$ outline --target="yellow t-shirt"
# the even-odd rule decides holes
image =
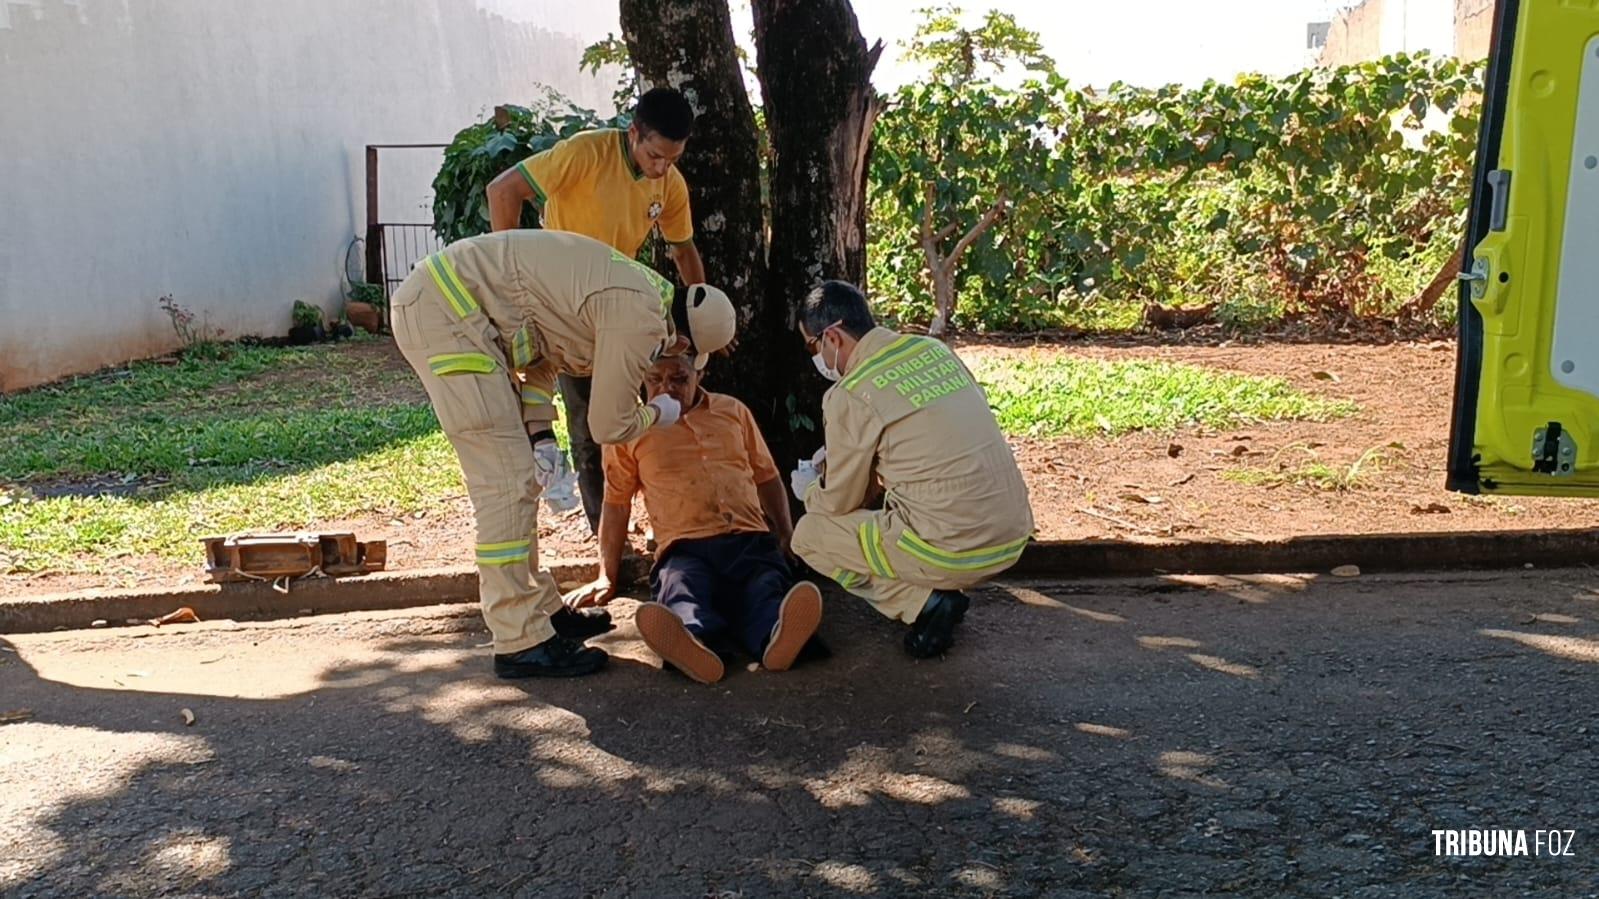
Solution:
[[[516,165],[535,193],[545,228],[576,233],[605,242],[628,257],[635,257],[644,240],[658,224],[666,242],[677,246],[692,241],[693,233],[687,185],[675,166],[669,168],[665,177],[654,181],[642,175],[627,148],[627,132],[616,129],[600,129],[581,132]]]

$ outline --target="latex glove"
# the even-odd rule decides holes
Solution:
[[[616,596],[616,588],[610,580],[602,576],[597,579],[566,594],[563,598],[564,604],[571,609],[577,609],[592,605],[606,605]]]
[[[804,502],[807,491],[817,482],[821,475],[813,463],[806,461],[801,461],[798,466],[791,474],[790,478],[791,490],[797,500]]]
[[[548,489],[558,478],[564,466],[564,457],[555,440],[545,439],[535,443],[533,447],[535,459],[535,480],[542,489]]]
[[[667,394],[661,394],[649,400],[648,405],[656,408],[657,416],[653,426],[665,427],[677,422],[681,416],[681,404],[674,398]]]

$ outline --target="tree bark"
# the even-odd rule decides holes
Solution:
[[[631,58],[648,87],[669,86],[682,92],[697,112],[694,133],[678,166],[689,187],[697,245],[705,264],[707,281],[725,290],[739,311],[739,347],[731,357],[711,361],[706,386],[736,395],[760,415],[771,406],[769,351],[774,341],[783,337],[773,332],[763,311],[766,300],[766,247],[761,200],[761,165],[754,114],[744,85],[727,0],[620,0],[621,27]]]
[[[814,285],[825,279],[843,279],[865,288],[866,192],[872,128],[882,104],[868,80],[883,49],[880,42],[868,48],[849,0],[752,0],[758,65],[770,142],[771,247],[763,334],[784,335],[762,349],[762,355],[778,374],[767,436],[781,462],[809,455],[822,442],[820,396],[826,383],[810,374],[811,366],[795,329],[799,304]]]
[[[1420,321],[1430,314],[1437,303],[1448,290],[1458,285],[1465,256],[1465,245],[1463,241],[1429,284],[1416,296],[1405,303],[1401,310],[1401,316],[1416,321]]]
[[[739,347],[730,359],[713,361],[708,386],[734,394],[751,406],[783,471],[822,443],[819,397],[826,384],[814,375],[795,328],[798,305],[813,284],[830,277],[864,285],[867,170],[871,130],[881,105],[868,80],[882,47],[867,48],[848,0],[754,0],[758,75],[763,86],[769,153],[770,249],[762,210],[761,161],[753,113],[743,83],[726,0],[621,0],[621,27],[633,61],[647,83],[681,89],[697,110],[696,132],[679,166],[690,186],[698,243],[711,281],[727,290],[740,309]]]

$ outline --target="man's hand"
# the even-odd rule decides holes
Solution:
[[[603,576],[566,594],[563,598],[563,603],[570,609],[578,609],[592,605],[606,605],[616,596],[616,589],[613,583],[607,578]]]
[[[791,473],[790,482],[792,493],[797,500],[804,502],[807,491],[814,485],[821,476],[819,471],[810,462],[801,462],[797,468]]]
[[[662,427],[669,426],[677,422],[681,415],[681,405],[675,398],[663,393],[651,399],[648,404],[656,409],[657,415],[654,425]]]
[[[731,357],[737,348],[738,344],[738,337],[735,335],[724,347],[711,353],[711,357],[722,359]]]
[[[558,479],[564,464],[564,457],[554,439],[543,439],[535,442],[533,448],[535,459],[535,480],[542,489],[547,489]]]

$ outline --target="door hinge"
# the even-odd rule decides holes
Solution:
[[[1535,430],[1533,444],[1533,468],[1535,472],[1561,477],[1571,476],[1575,474],[1577,447],[1575,442],[1559,422],[1549,422],[1546,427]]]

